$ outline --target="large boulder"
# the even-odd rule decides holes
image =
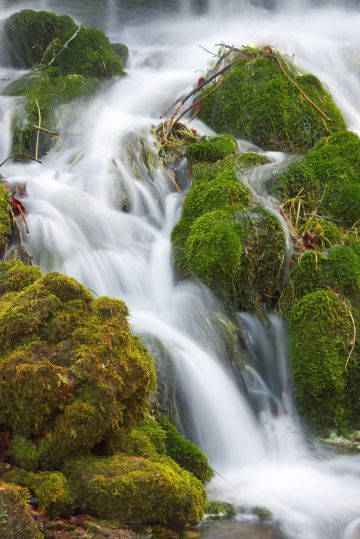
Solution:
[[[153,361],[139,339],[131,334],[127,318],[127,307],[120,301],[101,297],[94,299],[89,291],[74,280],[55,273],[48,273],[19,292],[3,293],[0,297],[0,422],[3,431],[9,431],[13,437],[22,436],[21,443],[14,448],[12,455],[15,462],[23,467],[25,461],[28,469],[56,469],[67,457],[86,454],[101,441],[109,429],[116,428],[127,430],[142,419],[148,408],[148,399],[155,386],[155,374]]]
[[[90,514],[104,519],[116,519],[123,523],[134,524],[164,524],[174,526],[182,526],[199,522],[202,518],[206,499],[204,486],[194,476],[183,470],[167,457],[159,458],[156,462],[140,457],[130,457],[123,455],[117,455],[107,458],[92,458],[69,461],[63,471],[68,478],[74,499]]]
[[[267,48],[263,50],[245,48],[238,54],[231,55],[228,61],[237,63],[225,73],[222,85],[214,93],[211,85],[204,89],[202,105],[199,116],[206,124],[219,133],[231,133],[237,137],[248,140],[264,149],[294,152],[303,152],[311,148],[317,141],[333,132],[345,127],[344,119],[329,94],[318,79],[312,75],[300,75],[283,57]],[[302,95],[305,94],[321,110],[323,115]]]

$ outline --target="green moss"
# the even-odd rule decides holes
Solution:
[[[11,225],[9,211],[9,203],[8,205],[9,196],[7,192],[4,187],[3,183],[0,180],[0,255],[2,254],[9,242],[11,233]]]
[[[41,276],[41,272],[38,266],[29,266],[18,260],[12,260],[4,262],[0,262],[0,294],[4,294],[6,292],[18,292],[30,285]]]
[[[1,476],[4,482],[16,484],[27,488],[34,493],[38,501],[40,510],[44,512],[49,518],[60,517],[67,517],[71,515],[73,510],[74,501],[70,493],[68,483],[64,475],[59,472],[50,472],[34,473],[19,469],[12,469]]]
[[[301,192],[307,206],[310,211],[314,210],[326,217],[335,218],[338,225],[353,227],[360,220],[360,139],[356,134],[344,131],[333,135],[321,141],[309,152],[304,160],[292,164],[281,174],[274,181],[273,189],[276,195],[282,200],[294,197]]]
[[[99,79],[122,75],[124,74],[124,62],[114,50],[108,39],[102,31],[92,28],[91,29],[81,28],[76,36],[57,57],[53,65],[60,69],[61,74],[75,74],[87,77]],[[44,60],[50,61],[66,44],[75,32],[69,31],[62,36],[62,40],[49,49]]]
[[[17,464],[30,468],[55,469],[69,456],[84,455],[100,442],[111,428],[128,430],[143,418],[147,410],[149,395],[154,390],[155,372],[152,359],[138,338],[131,335],[127,317],[127,309],[122,302],[105,298],[93,299],[91,293],[74,280],[51,272],[43,276],[20,292],[13,292],[0,296],[0,424],[15,437],[23,437],[21,451],[18,445],[12,456]],[[34,450],[38,450],[38,459],[34,457]]]
[[[205,502],[205,492],[201,483],[189,473],[183,470],[169,459],[163,458],[157,462],[138,457],[129,457],[121,455],[99,459],[91,458],[68,462],[65,468],[65,473],[69,480],[75,500],[84,507],[87,513],[103,518],[116,519],[123,523],[181,525],[198,522],[202,518]]]
[[[205,509],[205,513],[207,518],[217,519],[220,518],[234,518],[236,515],[236,511],[235,507],[231,504],[226,502],[210,500],[206,504]]]
[[[236,65],[224,75],[224,82],[215,92],[204,100],[199,116],[205,123],[218,132],[233,133],[236,137],[249,140],[263,148],[282,151],[299,152],[308,150],[319,140],[330,133],[345,127],[344,119],[331,98],[318,79],[311,75],[295,75],[283,64],[287,73],[296,83],[332,120],[327,121],[304,99],[294,85],[285,77],[276,61],[270,58],[264,57],[261,51],[253,51],[249,58],[240,58]],[[210,85],[202,94],[208,93],[213,89]]]
[[[161,427],[153,418],[149,417],[136,425],[136,427],[127,432],[117,429],[109,433],[106,439],[106,449],[107,454],[122,453],[132,456],[139,456],[149,458],[154,457],[158,454],[166,455],[165,438],[165,434]]]
[[[241,267],[242,256],[244,251],[240,233],[236,229],[229,216],[229,211],[218,210],[201,215],[191,226],[190,233],[186,240],[184,252],[185,259],[189,274],[198,277],[210,288],[219,292],[224,299],[230,299],[236,295],[236,286]]]
[[[129,51],[128,47],[124,44],[120,43],[111,43],[111,47],[113,51],[122,61],[124,66],[126,66],[129,56]]]
[[[37,470],[40,455],[38,449],[34,443],[20,435],[16,435],[13,439],[11,443],[11,456],[16,463],[22,468],[27,471],[32,470]]]
[[[241,170],[268,163],[268,159],[263,155],[256,153],[247,153],[241,154],[231,155],[222,160],[215,163],[198,163],[193,166],[192,171],[192,178],[194,183],[200,180],[205,180],[209,181],[215,179],[219,173],[231,172],[236,173]]]
[[[300,413],[313,428],[320,430],[336,428],[340,430],[346,428],[350,413],[346,395],[346,375],[345,368],[347,359],[349,355],[352,332],[352,325],[348,307],[340,296],[331,291],[320,290],[306,295],[296,303],[289,315],[289,323],[291,339],[290,346],[290,357],[295,384],[295,393]]]
[[[186,155],[190,162],[193,163],[202,162],[213,163],[223,159],[229,155],[236,154],[237,152],[237,142],[235,137],[231,135],[220,135],[216,136],[204,137],[198,142],[188,145],[186,149]]]
[[[7,54],[9,63],[15,67],[25,68],[29,68],[36,64],[41,63],[44,55],[50,44],[55,42],[62,38],[66,32],[70,32],[74,33],[76,26],[75,22],[69,16],[58,16],[52,13],[45,11],[41,11],[24,10],[10,16],[5,22],[3,29],[3,36],[2,40]]]
[[[210,481],[213,475],[213,472],[204,453],[195,445],[188,440],[166,419],[162,418],[160,421],[160,425],[165,433],[165,438],[166,454],[170,457],[182,468],[190,472],[201,481],[204,482]]]
[[[99,82],[94,78],[86,78],[80,75],[53,76],[53,71],[43,71],[38,74],[27,76],[11,84],[5,91],[6,95],[25,96],[24,114],[15,116],[13,148],[15,152],[35,154],[35,149],[37,138],[37,131],[33,126],[39,125],[39,119],[42,127],[52,132],[56,131],[59,121],[56,115],[56,109],[60,106],[79,98],[84,97],[94,92],[99,86]],[[41,133],[39,151],[39,155],[47,152],[55,138],[47,133]]]
[[[5,483],[0,483],[0,535],[2,539],[34,539],[40,539],[43,537],[37,524],[33,518],[28,502],[29,494],[27,490],[13,485],[9,485]]]

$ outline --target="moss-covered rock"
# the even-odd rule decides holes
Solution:
[[[319,290],[306,295],[295,304],[289,315],[289,324],[291,340],[290,345],[290,357],[295,384],[295,393],[300,413],[305,419],[309,425],[318,430],[335,429],[346,429],[351,412],[349,403],[346,398],[346,364],[349,356],[353,334],[353,328],[348,304],[341,296],[331,291]]]
[[[148,406],[148,398],[154,387],[155,376],[153,361],[138,338],[131,335],[128,323],[126,306],[120,301],[103,298],[94,299],[89,291],[72,279],[50,272],[17,293],[12,292],[0,295],[0,423],[4,431],[10,431],[14,437],[20,436],[24,439],[13,455],[20,465],[36,463],[43,469],[57,468],[68,456],[84,455],[100,442],[110,428],[120,428],[127,430],[143,418]],[[36,447],[38,452],[38,459],[34,452]],[[26,457],[26,450],[31,453]]]
[[[56,59],[52,64],[60,69],[61,74],[65,75],[70,74],[75,74],[87,77],[100,79],[123,75],[124,73],[124,63],[120,56],[114,50],[109,40],[103,32],[97,29],[81,28],[75,38],[68,43],[74,33],[72,30],[64,34],[60,42],[56,42],[49,47],[44,60],[48,62],[56,55]],[[64,48],[66,42],[68,45]]]
[[[46,514],[49,518],[60,517],[67,517],[71,515],[73,511],[74,501],[70,493],[68,483],[64,475],[59,472],[48,472],[34,473],[19,469],[12,469],[2,475],[2,480],[8,483],[11,483],[28,488],[35,496],[40,510]]]
[[[0,180],[0,255],[2,254],[6,247],[9,242],[10,237],[11,233],[11,224],[9,212],[9,195],[4,186]]]
[[[188,145],[186,149],[186,155],[191,163],[204,162],[213,163],[237,152],[237,142],[235,137],[231,135],[221,135],[215,136],[205,137],[198,142]]]
[[[39,266],[30,266],[18,260],[9,260],[0,264],[0,294],[3,294],[7,292],[18,292],[30,285],[34,283],[37,279],[41,277],[41,272]]]
[[[213,475],[213,472],[204,453],[195,445],[188,440],[179,432],[175,426],[170,423],[167,419],[162,418],[159,423],[165,434],[165,438],[166,454],[170,457],[182,468],[190,472],[201,481],[204,482],[210,481]]]
[[[231,504],[227,502],[213,500],[209,500],[206,504],[205,510],[206,518],[212,519],[227,518],[234,518],[236,515],[236,508]]]
[[[40,530],[32,515],[30,507],[28,503],[29,495],[27,490],[17,486],[4,483],[0,483],[0,535],[2,539],[41,539],[43,535]]]
[[[64,469],[69,481],[75,500],[83,506],[87,513],[103,518],[116,519],[124,523],[149,523],[164,524],[172,526],[181,526],[187,523],[195,523],[202,519],[205,502],[205,492],[203,486],[194,476],[183,470],[168,458],[162,458],[157,463],[140,457],[130,457],[121,455],[99,459],[92,458],[70,461]]]
[[[129,58],[129,50],[127,46],[125,44],[121,43],[111,43],[111,47],[113,51],[122,61],[125,67],[127,63]]]
[[[237,173],[242,170],[260,165],[267,164],[268,160],[266,156],[253,152],[252,153],[236,154],[232,154],[221,160],[214,163],[202,163],[202,162],[195,164],[192,168],[192,176],[193,182],[200,180],[205,180],[209,181],[214,179],[221,173]]]
[[[57,115],[57,108],[76,99],[91,95],[99,86],[99,81],[94,78],[84,77],[80,75],[71,75],[57,76],[57,72],[53,70],[47,70],[33,75],[29,75],[11,84],[5,91],[6,95],[17,96],[24,96],[24,113],[15,115],[13,146],[15,152],[26,153],[34,155],[37,142],[38,130],[33,126],[39,126],[51,132],[55,132],[59,125],[59,119]],[[41,132],[38,151],[39,156],[48,151],[56,137],[46,132]]]
[[[315,209],[325,217],[334,218],[338,224],[352,228],[360,220],[360,138],[352,132],[343,131],[322,140],[310,151],[302,161],[292,163],[283,173],[276,177],[273,186],[273,191],[282,201],[296,196],[301,192],[308,209]]]
[[[234,55],[229,61],[237,61],[233,68],[225,73],[222,85],[210,95],[212,85],[205,89],[202,95],[209,94],[202,104],[199,116],[204,122],[216,131],[222,133],[231,133],[240,138],[246,139],[266,149],[295,152],[302,152],[308,150],[319,140],[330,133],[345,127],[344,119],[328,93],[317,78],[310,74],[300,75],[291,71],[284,58],[273,52],[278,60],[272,58],[268,50],[244,49],[241,57]],[[300,93],[296,87],[284,74],[279,65],[279,60],[284,71],[301,89],[331,120],[326,120]]]
[[[36,64],[40,64],[50,44],[58,41],[68,32],[74,33],[77,26],[71,17],[67,16],[59,16],[46,11],[23,10],[10,16],[5,22],[2,31],[2,46],[4,47],[8,62],[11,66],[22,68],[29,68]]]

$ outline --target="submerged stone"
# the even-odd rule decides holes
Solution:
[[[280,54],[270,55],[266,48],[264,50],[244,48],[241,55],[234,54],[229,61],[236,61],[235,65],[225,73],[222,85],[210,95],[213,87],[209,85],[203,92],[203,101],[199,116],[204,122],[217,132],[225,132],[250,141],[265,149],[294,152],[303,152],[311,148],[317,141],[333,132],[345,127],[344,119],[329,94],[318,79],[312,75],[299,75]],[[302,95],[296,85],[321,109],[328,119],[324,118]]]

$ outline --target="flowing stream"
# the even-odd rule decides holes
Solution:
[[[75,111],[65,106],[62,112],[64,136],[41,164],[8,162],[1,172],[11,184],[26,183],[26,196],[22,197],[28,214],[30,233],[27,239],[27,248],[44,270],[56,270],[77,278],[97,294],[119,297],[129,304],[133,329],[166,357],[175,373],[179,401],[179,421],[191,438],[203,448],[218,474],[209,487],[210,497],[229,501],[243,508],[242,514],[254,507],[265,507],[271,512],[284,537],[295,539],[360,539],[360,458],[324,454],[307,443],[293,405],[287,368],[286,333],[280,319],[271,316],[266,327],[249,314],[239,317],[253,362],[244,370],[242,386],[238,384],[220,351],[224,336],[211,319],[222,310],[213,296],[197,282],[178,282],[172,266],[170,233],[180,214],[183,195],[174,191],[174,187],[158,165],[151,169],[138,158],[143,148],[156,160],[151,128],[172,102],[191,88],[212,57],[198,45],[216,51],[215,43],[273,45],[293,57],[301,67],[318,75],[328,86],[346,118],[349,128],[360,133],[360,12],[328,7],[320,11],[300,0],[273,13],[249,6],[244,2],[211,0],[209,10],[203,16],[194,16],[189,5],[179,14],[137,25],[120,27],[110,11],[107,18],[110,40],[127,43],[131,53],[127,77],[113,83],[85,104],[76,106],[76,122],[72,121]],[[18,102],[13,99],[0,97],[0,160],[8,156],[11,145],[11,115]],[[248,526],[240,514],[227,536],[226,531],[203,537],[266,537]],[[0,84],[20,74],[0,67]],[[194,122],[198,131],[209,132],[200,122]],[[114,10],[114,2],[108,1],[109,9]],[[286,157],[273,155],[275,161]]]

